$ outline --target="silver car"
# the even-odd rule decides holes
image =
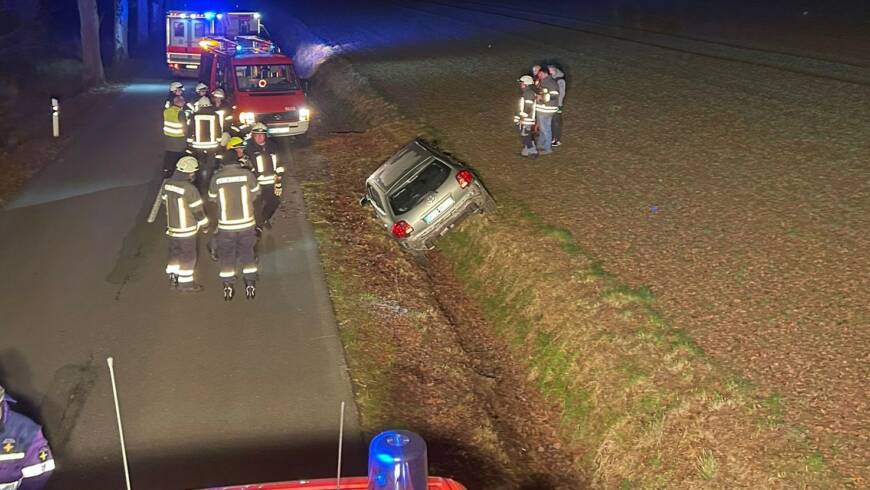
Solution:
[[[376,170],[366,181],[366,193],[359,203],[363,205],[371,205],[379,219],[403,248],[417,256],[433,248],[434,241],[472,214],[492,211],[496,208],[494,200],[472,170],[422,140],[415,140],[400,150]]]

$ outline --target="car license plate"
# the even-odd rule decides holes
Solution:
[[[448,197],[433,210],[428,214],[424,217],[424,221],[428,224],[432,223],[445,211],[451,207],[454,203],[453,197]]]

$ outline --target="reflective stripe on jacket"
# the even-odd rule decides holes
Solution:
[[[246,146],[246,152],[254,169],[258,182],[262,185],[274,185],[284,172],[284,168],[279,162],[279,153],[277,148],[272,140],[267,139],[264,145],[258,145],[252,138]]]
[[[534,126],[536,113],[536,93],[532,87],[526,87],[523,91],[518,103],[518,111],[515,117],[515,122],[528,127]]]
[[[536,105],[536,109],[538,113],[547,113],[551,114],[558,111],[558,102],[559,88],[557,82],[552,78],[546,78],[540,82],[541,95]]]
[[[20,489],[27,490],[42,488],[55,468],[55,463],[52,452],[44,436],[40,426],[28,418],[11,410],[8,405],[11,398],[7,397],[5,402],[0,402],[0,418],[3,422],[0,426],[0,488]]]
[[[204,110],[193,115],[190,123],[191,129],[188,141],[192,148],[197,149],[214,149],[218,147],[221,138],[220,123],[218,116],[214,111]]]
[[[178,238],[190,237],[195,235],[204,226],[208,224],[208,219],[205,214],[201,197],[197,188],[182,175],[177,173],[163,183],[162,198],[166,207],[167,225],[166,235]]]
[[[217,202],[219,211],[218,228],[222,230],[235,231],[246,229],[255,226],[254,205],[254,200],[260,192],[260,187],[253,173],[249,170],[234,164],[225,164],[213,175],[209,189],[209,199]]]
[[[185,125],[181,116],[180,118],[181,108],[176,106],[172,106],[163,110],[163,131],[164,135],[170,138],[185,138]]]

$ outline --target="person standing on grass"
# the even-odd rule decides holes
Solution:
[[[557,82],[549,76],[549,72],[545,70],[541,70],[538,74],[540,92],[537,97],[537,101],[535,107],[538,131],[537,142],[537,148],[540,155],[546,155],[552,153],[552,123],[553,117],[558,109],[558,102],[559,88]]]
[[[536,93],[534,89],[534,79],[528,75],[524,75],[518,80],[520,84],[521,95],[518,102],[518,111],[514,118],[519,130],[522,145],[521,156],[535,159],[538,155],[533,136],[533,131],[535,124]]]
[[[564,72],[554,65],[548,65],[548,71],[550,76],[556,83],[558,87],[557,106],[557,110],[553,116],[552,127],[552,133],[553,137],[552,142],[552,147],[557,147],[561,145],[562,124],[562,111],[566,88],[566,84]]]

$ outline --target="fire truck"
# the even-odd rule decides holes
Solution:
[[[275,43],[255,35],[237,35],[233,37],[221,36],[204,37],[200,42],[202,50],[199,78],[213,89],[222,88],[233,107],[240,124],[249,125],[260,122],[266,125],[270,136],[282,137],[303,135],[308,131],[311,114],[302,85],[303,81],[296,75],[292,58],[281,52]]]
[[[166,62],[173,75],[193,77],[197,75],[201,63],[202,47],[199,41],[209,36],[220,36],[233,37],[243,35],[261,35],[264,29],[260,21],[261,17],[258,12],[230,12],[224,13],[171,10],[166,13]]]
[[[227,487],[215,487],[207,490],[295,490],[299,489],[312,490],[467,490],[463,485],[451,479],[438,477],[429,477],[428,470],[427,451],[425,441],[418,435],[412,432],[403,430],[391,430],[380,433],[372,441],[369,447],[368,476],[343,478],[339,476],[335,478],[252,484]]]

